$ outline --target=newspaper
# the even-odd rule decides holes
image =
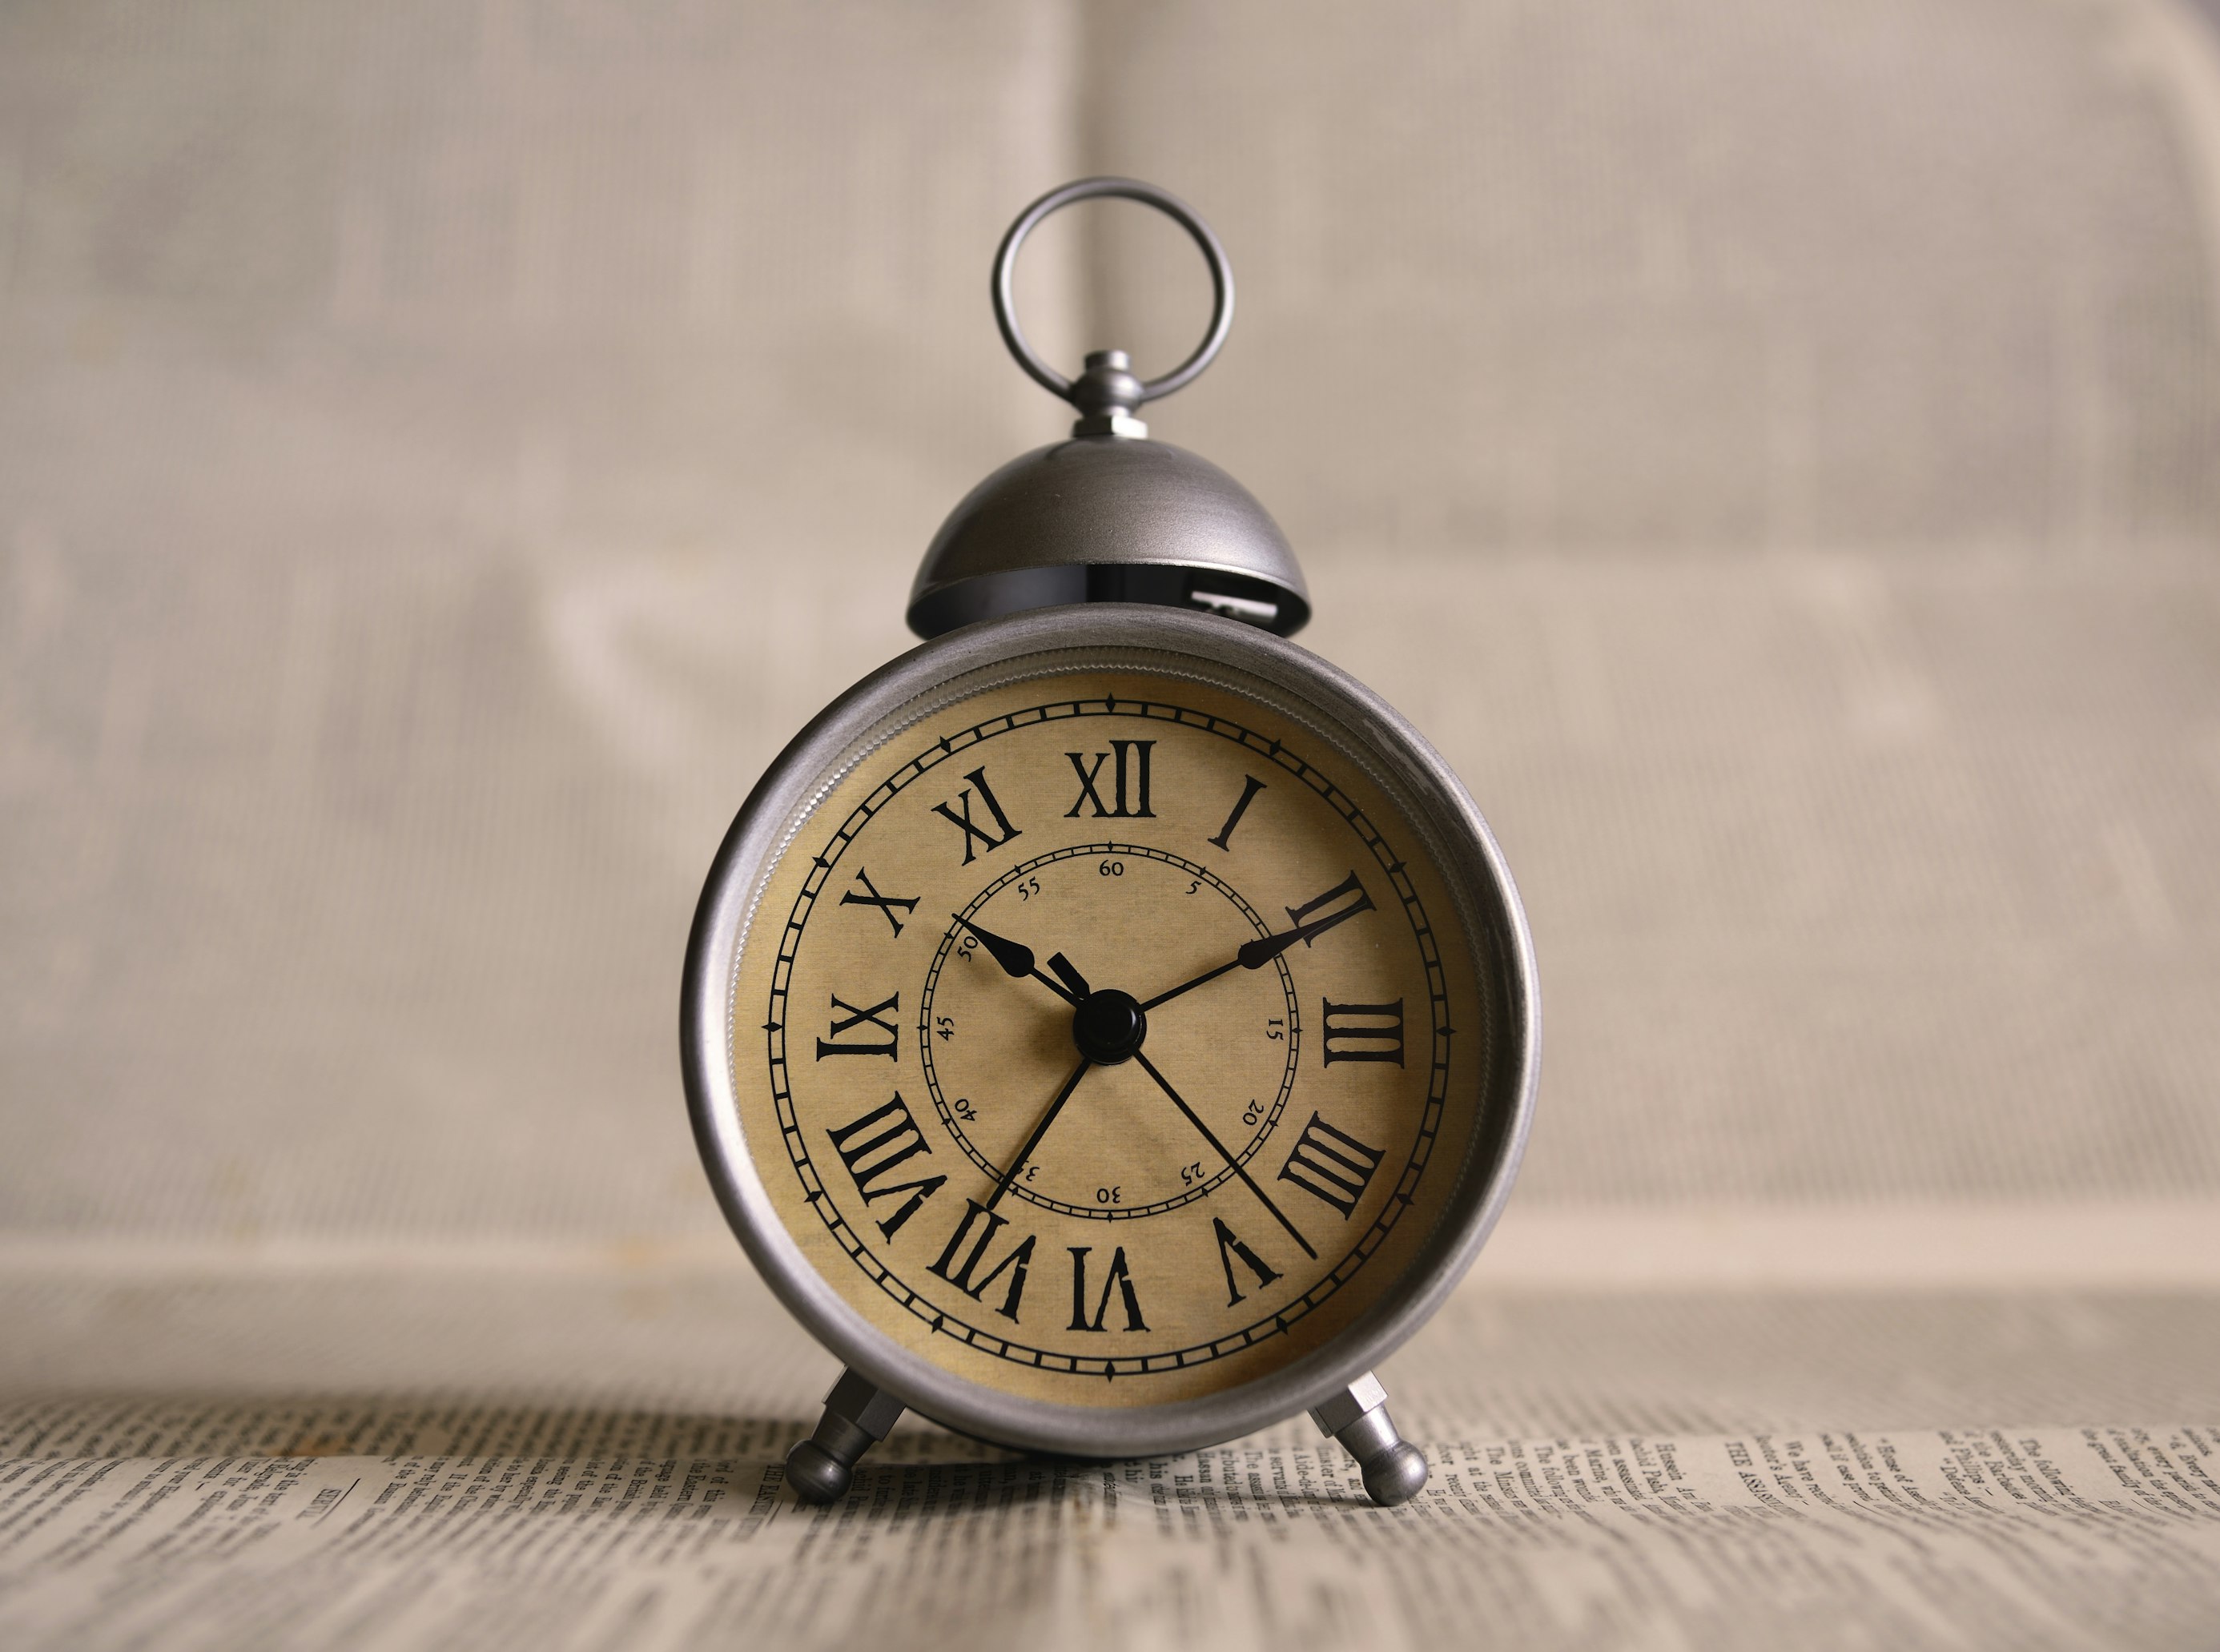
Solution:
[[[758,1645],[1257,1649],[1327,1645],[1421,1649],[1466,1643],[1627,1648],[2209,1646],[2220,1602],[2220,1431],[2181,1425],[1435,1441],[1433,1481],[1412,1505],[1373,1510],[1340,1453],[1273,1442],[1118,1463],[952,1461],[945,1443],[907,1436],[881,1453],[837,1508],[800,1506],[759,1454],[711,1457],[318,1455],[314,1434],[265,1455],[26,1458],[0,1466],[0,1640],[19,1649],[103,1646],[601,1649]]]

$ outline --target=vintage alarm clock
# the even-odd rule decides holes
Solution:
[[[1026,371],[1080,411],[1071,439],[1013,459],[960,502],[926,552],[907,613],[926,643],[845,691],[793,740],[755,787],[714,860],[684,966],[681,1047],[693,1126],[715,1192],[737,1236],[780,1299],[846,1367],[787,1473],[801,1497],[830,1501],[906,1406],[981,1440],[1056,1456],[1111,1458],[1198,1449],[1305,1412],[1352,1453],[1376,1502],[1401,1502],[1425,1482],[1425,1457],[1397,1434],[1373,1367],[1422,1325],[1470,1264],[1510,1192],[1535,1102],[1539,1012],[1529,932],[1511,876],[1480,813],[1445,762],[1378,695],[1286,639],[1310,613],[1299,564],[1266,510],[1223,471],[1148,436],[1137,409],[1195,378],[1226,336],[1234,294],[1223,249],[1192,210],[1153,185],[1098,178],[1054,190],[1016,220],[996,255],[992,292],[1003,337]],[[1148,203],[1181,223],[1208,259],[1216,299],[1207,338],[1175,372],[1143,383],[1119,351],[1092,352],[1076,382],[1043,364],[1018,327],[1012,273],[1027,233],[1065,204],[1105,195]]]

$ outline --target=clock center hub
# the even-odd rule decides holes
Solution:
[[[1139,1050],[1147,1032],[1147,1020],[1139,1003],[1130,994],[1114,988],[1091,993],[1076,1009],[1073,1018],[1073,1038],[1080,1052],[1095,1065],[1115,1065],[1127,1061]]]

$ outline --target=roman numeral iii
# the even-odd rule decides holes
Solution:
[[[1147,1331],[1123,1247],[1117,1247],[1090,1321],[1088,1316],[1087,1259],[1092,1247],[1069,1247],[1073,1261],[1073,1315],[1070,1331],[1102,1332],[1113,1292],[1121,1294],[1126,1331]]]
[[[1008,1224],[1008,1219],[991,1212],[975,1199],[967,1200],[968,1209],[941,1254],[928,1270],[976,1300],[982,1300],[984,1292],[1007,1272],[1010,1276],[1003,1300],[996,1312],[1015,1323],[1019,1319],[1019,1310],[1036,1240],[1030,1234],[982,1275],[976,1275],[999,1231]],[[972,1230],[983,1219],[984,1225],[959,1264],[957,1259]]]
[[[1011,822],[988,782],[982,765],[963,776],[972,785],[959,793],[953,807],[946,801],[933,806],[933,810],[963,831],[963,863],[970,864],[978,853],[990,852],[1021,833]],[[984,826],[974,820],[971,805],[975,788],[992,821]]]
[[[897,1093],[891,1101],[828,1133],[836,1151],[866,1204],[907,1192],[911,1196],[890,1215],[876,1224],[886,1238],[892,1239],[911,1216],[946,1182],[945,1175],[934,1175],[911,1181],[890,1182],[885,1179],[908,1158],[932,1152],[902,1098]]]
[[[1391,1062],[1400,1067],[1404,1061],[1403,1005],[1400,999],[1391,1003],[1339,1004],[1323,999],[1322,1066],[1341,1062]]]
[[[898,1028],[892,1017],[899,1013],[899,993],[868,1008],[859,1008],[832,994],[831,998],[832,1014],[828,1037],[817,1040],[817,1059],[820,1061],[831,1056],[875,1056],[897,1059]],[[855,1038],[842,1037],[858,1028],[869,1028],[885,1035],[882,1042],[870,1031],[859,1032]]]
[[[1110,752],[1094,752],[1089,764],[1079,751],[1066,752],[1078,779],[1081,791],[1065,818],[1076,818],[1083,807],[1092,806],[1094,818],[1154,818],[1151,802],[1150,760],[1154,740],[1112,740]],[[1113,764],[1112,781],[1113,804],[1107,807],[1097,788],[1106,764]]]
[[[1338,1210],[1345,1219],[1350,1217],[1384,1155],[1325,1122],[1314,1112],[1292,1150],[1279,1179],[1289,1181]]]

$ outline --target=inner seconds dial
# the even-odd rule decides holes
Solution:
[[[1153,846],[1105,841],[1066,846],[1011,867],[955,915],[927,969],[918,1027],[919,1054],[933,1104],[961,1150],[1013,1196],[1069,1216],[1115,1220],[1157,1215],[1204,1197],[1250,1166],[1278,1124],[1300,1066],[1301,1023],[1294,982],[1284,957],[1275,953],[1263,969],[1235,970],[1194,993],[1152,1001],[1177,987],[1166,959],[1233,951],[1271,931],[1236,888],[1207,868]],[[1174,1109],[1147,1069],[1151,1063],[1174,1073],[1209,1072],[1212,1082],[1188,1097],[1201,1126]],[[1090,1058],[1083,1082],[1028,1153],[1046,1099],[1057,1094],[1080,1054]],[[1003,967],[1030,954],[1025,971]]]

